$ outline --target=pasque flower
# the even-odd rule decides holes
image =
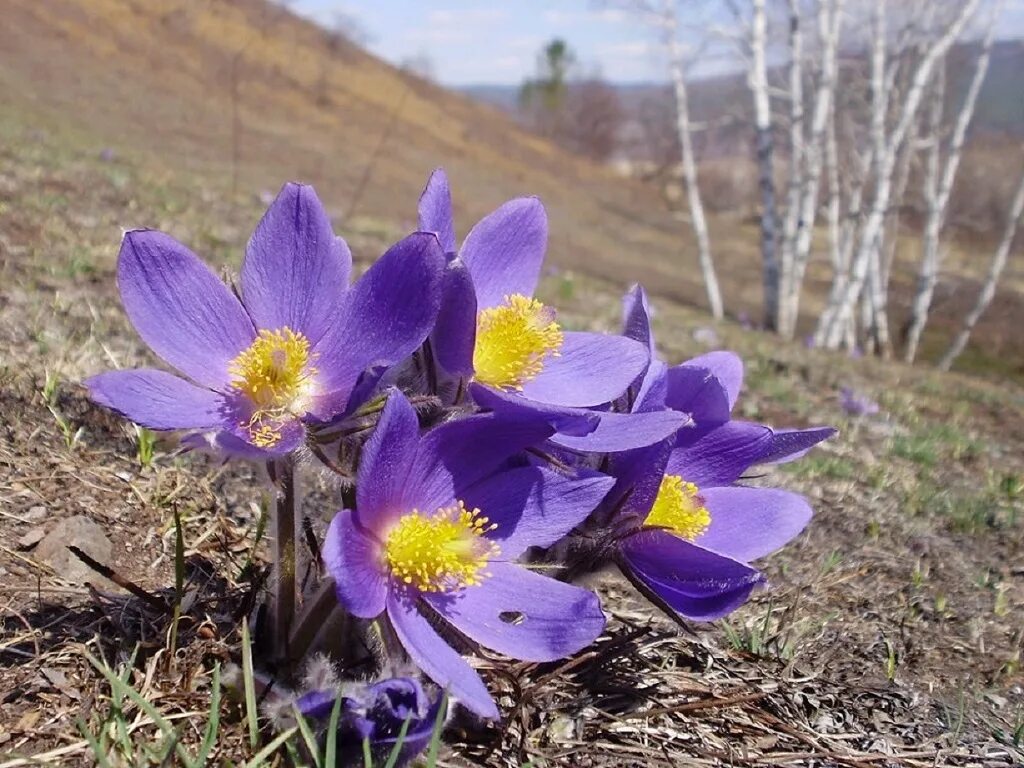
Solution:
[[[742,364],[734,354],[716,351],[671,368],[653,356],[648,370],[631,386],[620,407],[641,413],[669,409],[689,414],[690,424],[659,444],[608,456],[602,464],[617,481],[584,530],[638,587],[659,604],[688,619],[709,620],[723,616],[742,604],[764,577],[749,563],[780,548],[803,529],[811,517],[811,508],[801,496],[782,490],[736,485],[749,468],[759,463],[790,460],[835,432],[829,428],[778,432],[766,426],[729,419],[742,382]],[[626,297],[625,333],[654,349],[646,294],[638,287]]]
[[[438,692],[429,697],[420,682],[412,677],[394,677],[367,684],[351,683],[341,689],[322,689],[306,692],[294,701],[294,706],[306,719],[314,722],[319,732],[328,728],[333,709],[340,698],[336,740],[336,764],[338,768],[364,766],[363,742],[368,742],[370,754],[376,764],[386,764],[397,744],[398,753],[394,766],[405,766],[426,748],[433,734],[442,700]]]
[[[344,241],[334,235],[327,215],[311,186],[286,183],[249,240],[241,271],[240,298],[188,249],[164,233],[138,229],[125,234],[118,262],[118,281],[124,308],[139,334],[157,355],[188,379],[155,369],[106,372],[85,381],[93,399],[143,426],[158,430],[191,430],[209,433],[220,448],[256,458],[288,453],[304,439],[304,424],[328,421],[357,405],[381,371],[412,353],[429,334],[439,309],[444,257],[435,235],[418,232],[394,245],[350,288],[351,254]]]
[[[596,595],[515,565],[515,561],[529,546],[550,546],[586,517],[614,482],[606,476],[567,477],[540,467],[508,462],[512,456],[549,436],[552,430],[543,420],[512,420],[490,413],[446,423],[420,435],[416,414],[402,393],[391,392],[379,423],[365,447],[357,476],[355,509],[340,511],[331,522],[323,550],[324,563],[335,582],[339,602],[356,617],[375,618],[384,613],[412,661],[474,713],[493,718],[499,713],[477,674],[434,628],[440,624],[447,635],[452,630],[481,645],[522,660],[547,661],[568,656],[594,640],[605,624]]]
[[[545,256],[548,232],[546,210],[536,197],[512,199],[477,223],[457,250],[448,180],[443,170],[437,168],[431,176],[419,202],[419,222],[422,230],[437,232],[449,259],[444,288],[445,299],[431,343],[437,360],[448,374],[469,379],[472,398],[483,408],[510,413],[545,413],[559,433],[576,436],[595,433],[587,445],[608,451],[649,444],[675,431],[684,421],[670,414],[628,420],[596,409],[617,398],[645,367],[650,359],[644,346],[622,336],[562,330],[552,309],[533,297]]]

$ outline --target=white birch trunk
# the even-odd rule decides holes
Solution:
[[[761,196],[761,246],[764,298],[764,324],[767,329],[775,331],[778,317],[780,281],[779,267],[776,250],[776,210],[773,171],[773,159],[774,151],[766,61],[767,23],[765,0],[752,0],[753,13],[751,27],[751,63],[749,81],[754,103],[758,173]]]
[[[922,257],[907,336],[904,358],[909,364],[914,361],[932,302],[941,264],[940,238],[946,219],[948,205],[959,168],[964,143],[989,66],[997,19],[1002,9],[1001,1],[994,9],[969,88],[958,114],[950,140],[947,159],[939,179],[938,147],[929,162],[930,188],[926,190],[927,216],[922,239]],[[940,140],[938,126],[934,126],[932,138],[937,144]],[[938,113],[941,119],[941,104]]]
[[[995,294],[996,287],[1007,263],[1015,238],[1021,217],[1024,212],[1024,176],[1022,174],[1009,214],[1001,241],[994,255],[986,277],[973,308],[968,314],[960,331],[938,365],[941,370],[949,370],[956,359],[963,351],[975,326],[990,304]]]
[[[838,163],[834,129],[834,106],[837,77],[837,54],[844,0],[820,0],[818,22],[822,51],[821,71],[814,101],[810,132],[805,154],[806,165],[802,193],[797,200],[797,227],[793,246],[791,278],[786,286],[788,293],[784,300],[787,313],[782,334],[792,339],[799,316],[800,295],[804,276],[809,259],[818,208],[820,184],[826,154],[831,152],[832,180],[837,189],[830,189],[829,212],[834,255],[837,247],[838,219]]]
[[[926,51],[915,71],[897,123],[891,135],[882,139],[885,143],[877,166],[874,195],[871,207],[863,226],[858,249],[851,266],[852,274],[836,310],[836,319],[843,321],[851,314],[868,273],[873,250],[877,249],[877,240],[882,231],[893,188],[893,174],[897,151],[902,145],[912,122],[916,116],[927,84],[938,60],[946,54],[980,4],[981,0],[965,0],[954,20]],[[833,322],[825,338],[825,347],[834,348],[840,345],[842,322]],[[876,331],[881,343],[887,342],[887,329],[884,317]],[[878,0],[879,11],[884,14],[884,0]]]
[[[836,101],[834,97],[830,106],[826,142],[825,168],[828,192],[826,205],[829,237],[829,253],[834,275],[841,267],[841,224],[840,220],[842,201],[839,173],[838,144],[836,133]]]
[[[779,313],[776,319],[777,331],[786,338],[792,338],[795,319],[791,303],[793,289],[795,249],[798,228],[800,224],[800,203],[804,186],[807,181],[804,174],[804,157],[805,143],[803,77],[803,23],[800,0],[788,0],[790,60],[789,68],[790,144],[788,191],[779,250]]]
[[[853,256],[858,234],[863,234],[860,224],[861,207],[870,167],[879,173],[885,148],[885,121],[891,84],[886,75],[886,43],[887,37],[886,0],[875,0],[872,31],[873,35],[870,74],[871,113],[869,146],[861,157],[860,178],[851,195],[850,211],[844,234],[842,258],[843,268],[834,278],[825,310],[819,320],[815,338],[817,344],[835,349],[849,335],[849,326],[854,324],[854,306],[862,294],[863,280],[854,286]],[[865,275],[868,266],[865,261]]]
[[[712,315],[717,321],[725,317],[722,298],[714,266],[707,223],[699,187],[698,169],[694,155],[682,50],[678,38],[678,21],[675,0],[664,0],[662,11],[662,22],[665,28],[670,74],[673,86],[676,110],[676,127],[681,150],[682,168],[692,226],[697,245],[699,262]]]

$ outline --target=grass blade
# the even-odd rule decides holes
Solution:
[[[311,755],[314,762],[315,768],[321,768],[322,764],[319,745],[314,734],[302,712],[297,707],[293,705],[293,710],[297,725],[305,743],[308,753]],[[333,763],[328,763],[327,766],[333,766]]]
[[[336,695],[329,721],[328,729],[326,738],[325,757],[324,764],[325,768],[333,768],[336,764],[337,731],[342,702],[342,696]]]
[[[85,656],[96,670],[100,672],[110,685],[112,689],[118,688],[120,693],[133,701],[157,726],[166,738],[173,740],[175,751],[183,762],[188,766],[191,762],[188,753],[178,739],[178,735],[174,728],[149,701],[131,686],[123,682],[120,677],[90,654],[86,652]]]
[[[209,718],[202,742],[194,764],[198,768],[203,768],[215,742],[219,728],[220,704],[221,696],[220,673],[220,665],[216,664],[213,670],[211,686],[211,697]]]
[[[255,686],[250,635],[247,619],[243,618],[242,629],[242,666],[246,716],[249,734],[250,747],[255,749],[259,740],[258,711],[256,703]]]
[[[403,722],[396,741],[383,768],[394,768],[397,763],[402,748],[411,722],[412,717],[411,715]]]
[[[294,736],[298,731],[298,727],[293,727],[281,733],[254,756],[250,761],[245,764],[244,768],[258,768],[285,743]]]
[[[76,717],[75,720],[76,726],[94,754],[98,768],[112,768],[105,750],[101,746],[82,720]]]
[[[441,739],[442,734],[447,715],[448,701],[447,690],[442,695],[441,701],[435,721],[432,735],[427,754],[426,762],[427,768],[435,768],[437,762]]]

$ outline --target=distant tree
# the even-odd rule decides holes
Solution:
[[[595,76],[570,83],[564,111],[565,118],[561,135],[554,138],[576,152],[601,162],[608,160],[618,148],[620,132],[625,119],[625,115],[616,89],[601,78]]]
[[[536,77],[525,81],[520,90],[520,106],[526,109],[539,108],[551,114],[557,114],[565,104],[568,93],[568,83],[577,66],[576,55],[564,40],[557,38],[546,44],[538,55]]]
[[[407,57],[401,61],[399,67],[402,71],[407,72],[420,78],[431,82],[435,81],[436,77],[435,66],[433,61],[427,53],[421,51],[421,53]]]
[[[523,83],[519,95],[520,110],[533,129],[572,151],[600,161],[608,160],[618,146],[619,135],[625,116],[616,90],[597,73],[584,74],[571,47],[563,39],[555,39],[544,45],[538,55],[536,75]]]

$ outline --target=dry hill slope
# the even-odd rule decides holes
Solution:
[[[453,180],[460,232],[506,198],[527,193],[541,195],[551,215],[551,263],[623,284],[638,279],[663,296],[703,306],[704,296],[689,232],[651,187],[615,177],[607,170],[570,155],[517,127],[504,113],[404,73],[265,0],[6,0],[0,30],[0,85],[6,115],[119,153],[141,155],[146,166],[194,172],[210,192],[236,201],[259,190],[274,190],[287,178],[315,183],[346,235],[358,219],[396,236],[414,226],[415,198],[431,168],[444,164]],[[712,220],[712,233],[727,306],[735,313],[759,314],[760,282],[755,223],[736,214]],[[1024,315],[1024,305],[1018,292],[1001,292],[977,332],[987,345],[973,345],[963,363],[1018,375],[1024,347],[1013,331]],[[926,351],[938,350],[976,293],[971,278],[960,275],[941,284],[933,336],[925,338]],[[972,273],[982,268],[989,246],[960,243],[953,261]],[[894,277],[908,296],[912,277],[903,260]],[[824,292],[824,268],[811,270],[812,294]],[[906,297],[894,300],[894,323],[898,326]],[[127,211],[122,226],[141,226]],[[915,258],[913,242],[900,259]],[[804,306],[813,312],[813,295]]]
[[[239,189],[276,188],[284,178],[314,182],[340,219],[349,212],[372,159],[377,156],[355,213],[409,226],[415,214],[415,197],[433,166],[445,165],[455,185],[461,230],[504,199],[527,192],[541,195],[553,221],[553,248],[563,265],[581,267],[624,281],[635,276],[640,253],[650,279],[686,298],[700,298],[693,267],[679,256],[679,229],[651,190],[615,179],[609,172],[571,156],[518,128],[502,113],[402,73],[345,42],[332,44],[320,29],[260,0],[212,0],[206,3],[162,0],[11,0],[0,33],[0,84],[14,103],[56,123],[73,116],[75,125],[116,148],[152,153],[164,164],[192,166],[229,188],[237,161]]]

